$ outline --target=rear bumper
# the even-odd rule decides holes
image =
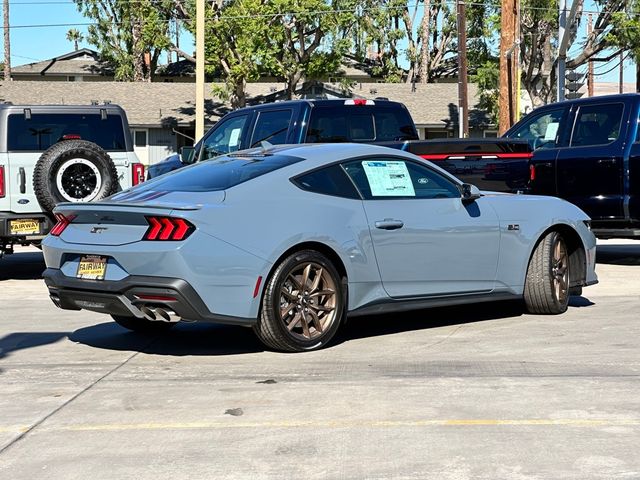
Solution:
[[[145,317],[139,308],[143,306],[161,307],[171,310],[184,320],[192,321],[249,326],[256,322],[256,318],[247,318],[215,314],[210,311],[191,285],[183,279],[142,276],[130,276],[118,281],[104,281],[82,280],[66,276],[60,270],[49,268],[42,274],[52,300],[59,308],[70,310],[79,310],[83,309],[112,315]],[[157,297],[151,300],[147,297]]]

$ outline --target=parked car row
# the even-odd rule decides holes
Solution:
[[[58,221],[43,242],[47,271],[43,274],[52,300],[61,309],[103,312],[128,329],[144,332],[164,330],[182,320],[234,324],[252,327],[265,346],[282,351],[313,350],[327,345],[347,316],[494,300],[521,299],[529,313],[558,314],[567,310],[569,296],[596,282],[594,229],[603,236],[636,236],[638,229],[635,150],[640,96],[626,95],[568,102],[544,107],[518,122],[502,139],[420,141],[404,105],[383,100],[292,101],[232,111],[191,149],[148,170],[150,179],[139,186],[142,176],[135,166],[120,173],[112,162],[113,152],[129,152],[127,136],[112,151],[76,132],[79,126],[119,116],[118,125],[128,132],[124,111],[103,109],[87,112],[52,144],[40,140],[54,137],[53,127],[34,127],[34,112],[27,108],[3,116],[21,123],[46,151],[37,159],[33,172],[33,193],[45,217],[50,210]],[[18,185],[3,180],[15,174],[15,160],[0,184],[25,195],[27,167],[18,165]],[[9,218],[9,229],[21,225]],[[553,198],[562,192],[569,201]]]

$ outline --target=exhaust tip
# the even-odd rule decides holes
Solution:
[[[157,320],[156,317],[155,312],[150,308],[146,306],[141,306],[140,309],[146,320],[154,321]]]

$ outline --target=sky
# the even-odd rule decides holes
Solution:
[[[11,47],[12,65],[15,66],[47,59],[67,53],[73,50],[73,44],[65,39],[66,33],[71,28],[76,28],[86,35],[88,20],[80,14],[72,0],[10,0]],[[618,82],[618,77],[617,60],[605,64],[596,64],[595,71],[597,75],[597,81]],[[624,82],[635,82],[635,67],[630,60],[626,60],[624,71]],[[186,33],[180,39],[182,49],[189,53],[194,50],[192,37]],[[596,10],[591,0],[585,0],[585,10]],[[582,32],[586,32],[586,17],[580,27]],[[85,41],[81,43],[80,47],[94,48]],[[0,58],[4,58],[4,52],[0,52]],[[571,52],[578,48],[574,45]],[[611,72],[604,74],[612,68]],[[572,0],[567,0],[568,5]]]

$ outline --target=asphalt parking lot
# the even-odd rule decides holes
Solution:
[[[264,351],[249,329],[184,324],[165,335],[151,338],[128,332],[98,313],[58,311],[50,301],[39,275],[44,268],[40,252],[26,248],[0,262],[0,478],[9,479],[184,479],[189,478],[320,479],[640,479],[640,243],[609,240],[599,245],[597,271],[601,282],[574,299],[568,313],[557,317],[525,315],[514,303],[450,308],[350,320],[331,349],[301,354],[282,354]]]

